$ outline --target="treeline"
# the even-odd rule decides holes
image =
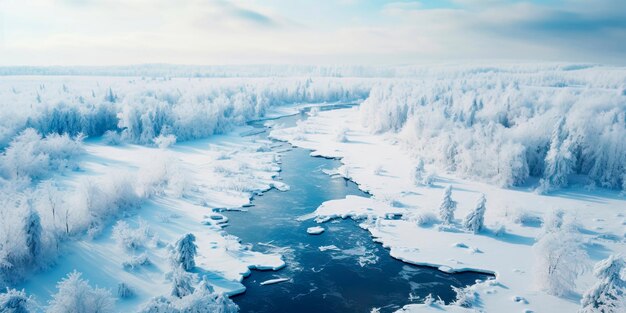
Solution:
[[[146,78],[140,79],[89,77],[43,77],[30,80],[15,80],[7,79],[0,81],[0,99],[3,109],[0,115],[0,147],[6,147],[13,137],[26,128],[32,128],[45,135],[52,133],[98,137],[109,131],[117,132],[121,138],[133,143],[150,144],[154,138],[160,135],[175,135],[179,141],[200,138],[225,131],[234,125],[240,125],[251,119],[262,117],[270,107],[298,103],[353,101],[366,98],[373,81],[365,79],[344,80],[332,78],[297,78],[197,79]]]

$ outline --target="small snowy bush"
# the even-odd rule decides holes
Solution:
[[[119,145],[122,143],[122,139],[120,134],[116,131],[112,130],[109,130],[104,133],[102,137],[103,143],[109,145],[114,146]]]
[[[145,197],[168,194],[177,197],[181,197],[187,194],[191,189],[191,184],[188,178],[186,169],[181,166],[180,161],[172,157],[163,150],[163,154],[158,154],[155,159],[151,163],[141,167],[138,174],[139,178],[138,185],[139,194]]]
[[[120,283],[118,284],[117,293],[117,297],[121,299],[125,299],[130,298],[134,296],[134,293],[132,289],[125,283]]]
[[[111,294],[108,290],[90,286],[87,280],[81,279],[81,273],[74,271],[61,281],[57,283],[58,292],[54,294],[47,309],[47,313],[105,313],[114,312],[114,305],[115,301]]]
[[[152,264],[152,263],[149,258],[149,256],[145,253],[141,253],[140,255],[134,256],[127,260],[122,263],[123,267],[128,270],[131,270],[141,266],[146,266]]]
[[[335,133],[335,141],[343,143],[348,142],[348,138],[347,135],[348,129],[346,128],[339,128],[341,129],[337,129]]]
[[[423,227],[431,226],[432,225],[437,223],[438,222],[438,218],[437,217],[434,213],[430,212],[420,212],[416,214],[414,218],[417,225]]]
[[[506,235],[507,233],[507,229],[506,224],[497,222],[493,227],[493,234],[497,237],[502,237]]]
[[[517,209],[513,214],[513,222],[524,226],[537,226],[542,224],[543,223],[543,219],[538,215],[532,212],[522,209]]]
[[[125,248],[130,250],[134,250],[144,246],[151,238],[153,236],[146,222],[141,219],[137,228],[131,228],[129,224],[124,221],[118,221],[114,226],[112,230],[112,236],[119,244]]]
[[[154,143],[161,149],[165,149],[175,144],[177,140],[176,136],[171,134],[169,135],[160,135],[157,137],[153,139]]]

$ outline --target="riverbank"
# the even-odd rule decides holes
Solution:
[[[435,168],[426,167],[427,171],[436,173],[432,186],[415,186],[412,177],[412,170],[417,162],[398,142],[393,135],[373,135],[360,124],[358,107],[319,113],[294,127],[273,130],[271,137],[289,142],[295,146],[312,150],[311,155],[341,159],[342,165],[333,172],[356,182],[359,188],[372,194],[372,199],[353,197],[325,202],[314,213],[318,222],[327,222],[339,218],[354,217],[364,222],[360,225],[370,232],[374,240],[383,244],[392,256],[409,263],[435,266],[446,272],[468,269],[495,273],[497,279],[468,289],[468,295],[475,296],[470,303],[474,309],[495,312],[514,310],[541,312],[572,312],[577,310],[580,295],[567,298],[552,296],[541,290],[535,283],[536,252],[533,247],[542,230],[539,225],[525,224],[524,217],[536,217],[539,221],[548,219],[551,210],[562,209],[567,217],[580,225],[580,232],[589,260],[585,261],[588,267],[611,254],[626,252],[626,247],[623,242],[623,215],[621,208],[626,207],[626,201],[615,192],[601,190],[594,192],[573,188],[546,196],[538,195],[526,188],[504,189],[455,177]],[[453,184],[453,199],[458,202],[455,224],[450,227],[439,227],[438,223],[425,221],[420,227],[417,222],[429,216],[434,216],[442,198],[443,188]],[[474,207],[481,193],[487,197],[486,230],[476,235],[463,231],[460,222]],[[406,306],[405,311],[441,310],[460,311],[466,310],[456,306],[430,306],[422,304]],[[594,284],[589,270],[576,280],[576,289],[580,294]],[[390,213],[403,215],[403,219],[389,218]]]

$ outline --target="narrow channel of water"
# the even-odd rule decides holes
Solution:
[[[456,298],[451,286],[470,286],[478,279],[486,279],[490,276],[477,273],[446,274],[433,268],[410,265],[391,258],[388,252],[379,244],[373,242],[368,232],[358,227],[356,222],[349,220],[338,220],[321,225],[327,230],[321,235],[307,235],[306,228],[317,225],[312,220],[298,221],[298,217],[312,212],[324,201],[352,195],[368,196],[353,183],[342,178],[328,176],[321,170],[335,168],[340,165],[339,161],[309,156],[309,151],[282,143],[275,148],[283,150],[280,178],[292,188],[285,192],[271,190],[254,198],[248,212],[225,212],[229,219],[228,233],[238,236],[244,243],[251,243],[255,251],[283,253],[287,266],[279,271],[255,271],[243,281],[248,291],[232,299],[240,306],[242,312],[370,312],[373,307],[381,308],[380,312],[392,312],[406,304],[419,301],[415,297],[424,297],[429,294],[449,302]],[[306,118],[304,114],[282,118],[277,121],[288,126],[294,124],[296,120]],[[288,282],[261,286],[261,282],[276,278],[290,278]],[[256,127],[262,127],[263,122],[259,121],[251,123]],[[321,252],[320,247],[338,247]],[[254,135],[266,140],[267,133]]]

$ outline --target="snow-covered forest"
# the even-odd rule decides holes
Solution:
[[[522,185],[531,177],[540,178],[540,192],[567,186],[571,173],[584,176],[583,184],[626,191],[626,86],[624,69],[606,69],[565,66],[558,69],[513,67],[503,68],[468,68],[464,70],[446,70],[412,80],[395,81],[376,85],[361,107],[362,123],[374,132],[399,132],[404,143],[413,153],[431,163],[469,178],[477,178],[506,187]]]
[[[59,258],[70,249],[79,249],[81,243],[110,238],[125,257],[123,267],[129,272],[153,262],[162,267],[173,290],[130,307],[141,307],[143,312],[236,312],[237,305],[194,271],[198,251],[217,241],[233,249],[223,248],[222,262],[237,253],[246,256],[245,266],[232,280],[242,279],[250,268],[281,268],[271,257],[253,254],[221,230],[217,221],[224,217],[202,216],[203,222],[218,229],[208,237],[190,233],[171,235],[170,241],[157,238],[150,222],[125,222],[149,206],[174,201],[191,201],[198,207],[215,207],[197,194],[218,194],[235,208],[247,203],[253,194],[272,188],[288,190],[273,178],[278,175],[279,162],[267,143],[253,142],[219,149],[203,142],[206,159],[193,159],[190,152],[175,149],[182,144],[230,134],[252,120],[296,113],[301,106],[334,103],[361,104],[356,109],[361,127],[371,135],[388,139],[413,159],[405,170],[414,185],[432,191],[445,175],[546,195],[573,187],[612,193],[626,192],[626,70],[622,67],[556,64],[530,65],[506,65],[321,68],[317,67],[227,68],[148,67],[97,69],[92,76],[15,76],[6,74],[85,74],[89,68],[26,68],[0,69],[0,104],[0,289],[0,312],[112,312],[120,309],[114,304],[137,293],[123,281],[116,288],[93,286],[76,271],[65,273],[47,304],[30,297],[30,290],[13,289],[58,266]],[[573,262],[584,257],[576,220],[564,226],[561,213],[538,207],[533,210],[552,216],[550,224],[528,212],[520,213],[518,224],[538,220],[545,227],[536,244],[538,272],[546,271],[541,289],[559,297],[577,293],[567,285],[586,269],[561,269],[553,264],[554,253]],[[406,214],[413,224],[424,226],[441,222],[442,232],[457,227],[470,234],[507,232],[504,224],[496,231],[486,225],[492,210],[504,214],[503,208],[495,208],[489,195],[476,196],[460,204],[453,200],[456,191],[448,183],[435,211]],[[583,296],[583,311],[592,312],[603,305],[619,306],[624,296],[624,282],[619,273],[625,262],[617,255],[597,264],[594,283]],[[318,124],[301,123],[293,130],[277,129],[274,137],[317,150],[312,137],[329,134],[336,145],[349,145],[353,139],[352,125],[326,125],[332,131],[322,130]],[[367,189],[359,179],[359,168],[346,165],[337,172]],[[379,163],[370,177],[383,177],[390,164]],[[465,219],[458,225],[454,213],[457,205],[472,208],[457,215]],[[394,212],[394,199],[385,199],[385,214]],[[166,223],[181,216],[179,212],[159,217]],[[623,250],[624,233],[619,233],[615,244]],[[338,158],[339,148],[319,155]],[[188,211],[194,219],[211,212]],[[379,220],[371,235],[381,238]],[[107,161],[98,160],[117,153],[121,158]],[[309,111],[313,121],[320,118],[317,110]],[[212,262],[202,257],[199,264],[205,267]],[[165,256],[155,257],[151,251],[162,250]],[[120,168],[115,164],[130,160],[130,165]],[[211,176],[201,171],[211,165]],[[267,77],[255,77],[260,72],[269,73]],[[223,75],[227,69],[239,74]],[[256,264],[258,258],[270,265]],[[189,165],[181,160],[191,157]]]

